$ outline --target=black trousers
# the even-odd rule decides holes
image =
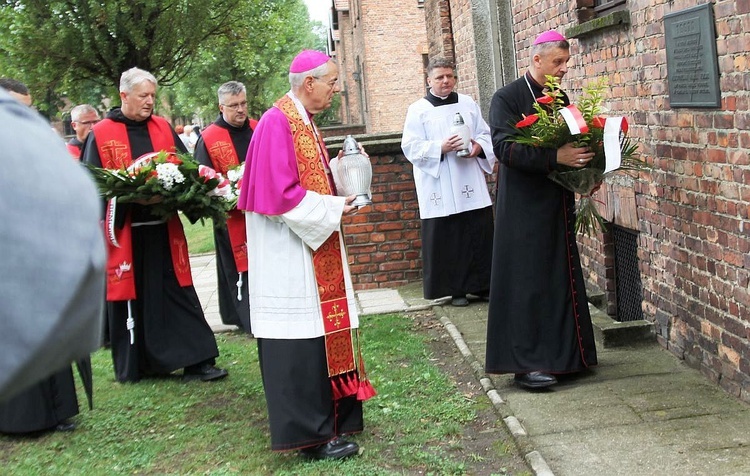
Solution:
[[[299,449],[326,443],[339,435],[362,432],[363,426],[362,403],[352,396],[334,401],[327,366],[324,342],[324,337],[310,339],[283,340],[279,339],[257,339],[260,366],[265,391],[271,435],[271,449],[278,451]]]

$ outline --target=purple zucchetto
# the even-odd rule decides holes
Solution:
[[[322,52],[314,50],[303,50],[292,60],[289,71],[291,73],[300,73],[309,71],[322,65],[331,60],[331,58]]]
[[[561,34],[553,30],[549,30],[540,34],[535,40],[533,44],[536,45],[543,43],[551,42],[566,41],[566,38]]]

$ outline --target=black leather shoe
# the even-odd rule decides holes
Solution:
[[[451,305],[457,307],[465,307],[469,305],[469,302],[466,296],[453,296],[452,298]]]
[[[532,372],[515,375],[515,381],[519,386],[527,388],[535,389],[547,387],[557,383],[557,379],[552,375],[544,372],[535,371]]]
[[[75,423],[70,421],[71,420],[65,420],[57,424],[54,428],[54,430],[60,432],[70,432],[75,430],[76,429],[76,425]]]
[[[210,364],[200,364],[200,365],[185,367],[183,375],[183,381],[195,381],[193,380],[208,381],[221,379],[229,375],[226,370],[218,368]]]
[[[358,445],[354,442],[350,442],[342,438],[338,437],[333,440],[325,444],[303,449],[300,452],[301,456],[310,459],[320,460],[323,459],[343,459],[354,455],[358,453],[359,449]]]

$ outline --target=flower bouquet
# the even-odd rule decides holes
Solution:
[[[237,205],[240,193],[245,167],[244,162],[237,166],[226,171],[226,177],[228,180],[230,189],[229,192],[225,198],[229,203],[229,209],[235,209]]]
[[[575,168],[560,164],[558,169],[547,176],[565,188],[580,195],[576,214],[575,231],[589,234],[605,227],[605,222],[594,205],[592,195],[596,192],[607,175],[614,172],[645,170],[649,166],[637,157],[637,146],[627,137],[628,123],[624,117],[605,118],[600,115],[603,110],[602,103],[606,80],[602,78],[584,88],[582,97],[576,105],[565,106],[558,77],[547,75],[545,95],[537,99],[534,105],[535,113],[524,117],[515,126],[517,133],[511,140],[521,144],[556,149],[568,143],[573,143],[578,147],[587,147],[596,155],[584,168]]]
[[[228,180],[209,167],[201,165],[191,157],[163,151],[146,154],[137,159],[126,169],[113,170],[87,165],[99,189],[100,195],[106,200],[116,199],[120,203],[131,202],[148,205],[152,214],[164,219],[169,219],[181,210],[191,223],[210,218],[217,224],[225,223],[230,205],[226,198],[232,191]]]

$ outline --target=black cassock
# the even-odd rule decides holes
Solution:
[[[324,337],[305,339],[257,339],[259,362],[266,398],[271,436],[271,448],[275,451],[295,450],[326,443],[337,436],[358,433],[363,430],[363,405],[353,396],[334,400],[328,371]]]
[[[28,433],[52,429],[59,424],[79,413],[78,403],[72,369],[68,365],[65,369],[61,370],[22,391],[0,405],[0,432],[13,434],[20,433]]]
[[[130,211],[133,223],[132,232],[133,261],[137,299],[131,302],[135,326],[135,343],[131,345],[129,332],[126,326],[128,315],[128,301],[107,302],[107,309],[111,346],[117,381],[137,381],[144,376],[168,374],[178,369],[202,363],[213,363],[218,351],[214,335],[206,320],[194,286],[180,287],[174,272],[166,223],[153,223],[160,221],[148,212],[148,207],[134,204],[118,204],[117,218],[121,219],[126,211]],[[153,150],[147,127],[147,121],[137,122],[125,118],[118,108],[110,112],[107,117],[126,124],[132,153],[134,159]],[[83,153],[83,162],[102,167],[93,131],[88,137]],[[186,153],[185,147],[173,131],[176,148],[181,152]]]
[[[556,166],[556,150],[523,146],[504,140],[515,133],[513,126],[523,115],[533,113],[534,98],[542,97],[542,87],[527,74],[496,92],[491,103],[489,118],[494,150],[499,162],[494,241],[485,369],[488,373],[521,373],[533,371],[564,373],[580,371],[598,362],[574,227],[575,219],[575,195],[546,177]]]
[[[247,272],[243,272],[241,278],[240,299],[238,299],[238,288],[237,284],[240,278],[234,258],[227,227],[214,228],[214,237],[216,252],[219,309],[222,322],[228,325],[235,325],[251,333],[248,297],[248,279]],[[243,127],[239,128],[230,125],[220,116],[213,124],[228,130],[240,164],[244,162],[252,135],[252,130],[247,119]],[[195,158],[200,164],[215,168],[211,160],[202,137],[196,143]]]

